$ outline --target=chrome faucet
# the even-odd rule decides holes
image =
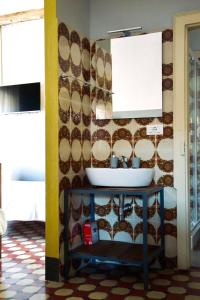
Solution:
[[[119,160],[121,163],[123,168],[128,168],[127,161],[128,163],[128,158],[124,156],[120,156],[119,159]]]
[[[112,152],[111,161],[110,159],[110,164],[111,168],[115,168],[119,167],[118,162],[120,162],[123,168],[128,168],[127,161],[128,163],[128,158],[124,157],[126,156],[121,156],[117,157],[114,152]]]

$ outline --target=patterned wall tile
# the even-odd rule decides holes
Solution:
[[[63,264],[63,189],[70,187],[79,187],[88,183],[84,170],[91,165],[95,167],[109,167],[112,150],[119,156],[123,155],[129,158],[129,167],[132,156],[140,156],[142,167],[155,167],[155,182],[165,186],[165,202],[166,252],[170,262],[176,263],[176,196],[173,187],[173,86],[172,42],[173,38],[173,31],[168,29],[163,32],[163,116],[159,118],[147,118],[110,120],[106,114],[106,105],[111,106],[111,100],[107,93],[103,92],[99,87],[110,90],[112,89],[112,82],[111,71],[112,65],[110,55],[104,50],[88,39],[79,35],[79,33],[67,27],[64,23],[60,23],[58,28],[59,38],[58,60],[59,64],[59,75],[65,73],[74,77],[64,80],[59,77],[59,133],[60,197],[60,222],[61,260]],[[106,199],[102,197],[96,200],[96,216],[100,231],[100,238],[142,242],[143,226],[141,219],[142,208],[139,200],[132,201],[128,198],[126,202],[131,202],[131,208],[124,221],[118,221],[119,199]],[[88,199],[82,200],[80,206],[71,199],[70,214],[70,220],[71,246],[74,247],[81,242],[81,223],[88,218],[90,209],[88,205]],[[148,209],[149,223],[148,239],[150,244],[160,243],[159,222],[159,200],[155,194]],[[164,124],[164,135],[155,137],[146,135],[146,124]],[[106,119],[96,119],[96,108],[98,104]],[[92,87],[82,84],[78,79],[90,82]],[[72,264],[75,269],[79,266],[81,262]]]
[[[91,165],[91,142],[90,125],[91,121],[90,90],[87,86],[80,82],[79,79],[87,81],[90,81],[90,41],[86,38],[82,37],[75,31],[68,28],[64,23],[60,23],[58,28],[59,36],[59,49],[58,58],[60,71],[59,75],[65,73],[71,77],[65,79],[59,78],[59,124],[60,128],[59,133],[59,161],[60,171],[59,175],[60,179],[60,223],[63,224],[63,190],[70,187],[79,187],[86,183],[84,168]],[[76,202],[76,200],[72,198],[70,202],[70,244],[72,248],[81,243],[82,239],[81,235],[83,230],[81,228],[82,224],[83,207],[81,201]],[[63,269],[63,226],[60,226],[60,234],[61,248],[60,246],[61,269]],[[79,265],[73,263],[73,269]],[[80,202],[80,205],[76,204]]]
[[[70,38],[69,31],[67,27],[64,23],[60,23],[58,27],[58,56],[59,66],[64,73],[66,73],[69,71],[70,67]]]
[[[173,189],[173,121],[173,58],[172,56],[173,52],[172,48],[173,34],[172,29],[168,29],[163,32],[163,64],[162,68],[163,78],[163,114],[161,118],[150,118],[126,119],[113,120],[112,122],[111,149],[118,155],[124,155],[129,158],[133,156],[139,156],[141,159],[141,167],[154,167],[155,171],[155,182],[166,187],[167,190],[172,189],[170,195],[174,199],[176,199],[176,195]],[[165,212],[166,222],[172,222],[174,227],[172,231],[168,231],[166,240],[172,241],[172,249],[167,248],[167,257],[173,258],[173,264],[176,260],[176,251],[175,246],[176,236],[176,200],[173,207],[168,207],[169,196],[168,194]],[[152,243],[159,242],[159,219],[158,215],[159,209],[159,202],[155,199],[149,211],[149,223],[150,221],[149,238]],[[93,119],[91,126],[91,130],[93,133],[96,141],[93,140],[93,147],[96,156],[97,151],[94,145],[99,142],[98,151],[104,151],[103,144],[95,133],[98,132],[99,128],[105,129],[108,124],[108,120],[99,120]],[[163,136],[146,136],[146,124],[164,124],[164,132]],[[105,64],[105,52],[98,50],[98,56],[97,73],[100,72],[99,78],[101,87],[103,85],[103,59]],[[138,222],[135,226],[136,241],[141,241],[142,237],[142,223]],[[141,216],[142,208],[136,204],[134,207],[133,215],[137,217]],[[116,213],[118,209],[116,204],[114,204],[113,208]],[[105,147],[105,153],[108,155],[109,150]],[[120,239],[123,237],[123,233],[119,232]],[[105,78],[105,68],[104,70],[104,80]],[[124,239],[126,234],[128,233],[124,233]],[[103,154],[98,154],[103,157]],[[118,232],[119,228],[115,231]],[[96,102],[94,106],[95,109]]]

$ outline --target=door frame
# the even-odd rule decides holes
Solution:
[[[174,116],[174,186],[177,191],[177,261],[179,269],[187,269],[191,266],[190,251],[190,213],[189,190],[189,156],[188,121],[188,65],[187,61],[188,53],[188,28],[195,27],[200,25],[200,11],[186,12],[188,13],[179,14],[174,17],[174,38],[173,49],[174,83],[174,102],[173,106]]]

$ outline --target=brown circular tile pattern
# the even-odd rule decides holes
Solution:
[[[70,181],[68,177],[64,176],[60,181],[59,186],[59,190],[60,194],[64,189],[70,188],[71,184],[70,186]]]
[[[145,126],[153,122],[154,118],[136,118],[135,121],[139,124],[143,126]]]
[[[113,119],[113,121],[116,125],[121,126],[125,126],[131,123],[131,119]]]
[[[116,233],[121,232],[125,232],[129,233],[133,240],[133,228],[131,224],[127,221],[121,221],[119,222],[114,223],[113,228],[113,235],[114,237]]]
[[[164,91],[169,90],[173,90],[173,80],[170,78],[164,78],[162,81],[162,90]]]
[[[132,140],[132,135],[130,131],[124,128],[121,128],[117,130],[113,133],[112,138],[112,144],[113,144],[117,141],[121,139],[123,140],[127,140],[131,142]]]
[[[155,143],[155,137],[153,136],[147,136],[146,131],[146,127],[144,127],[139,129],[135,132],[134,137],[134,143],[135,143],[140,140],[145,139],[152,141],[152,143],[156,144]]]
[[[97,119],[93,118],[92,120],[93,124],[99,127],[104,127],[109,124],[111,120],[107,119],[102,120],[104,119]]]
[[[90,79],[90,42],[87,38],[83,38],[82,41],[82,74],[85,81],[89,81]]]
[[[70,168],[70,161],[67,162],[59,161],[59,168],[60,170],[64,175],[68,173]]]
[[[134,229],[134,240],[136,240],[136,238],[137,238],[139,234],[143,234],[143,224],[141,221],[139,224],[138,222]],[[154,224],[148,223],[148,234],[151,235],[154,240],[155,242],[156,240],[156,230],[154,226],[152,225]]]
[[[77,127],[76,127],[72,130],[71,135],[71,139],[72,141],[75,140],[81,141],[81,132],[79,128]]]
[[[83,130],[82,137],[83,140],[87,140],[90,141],[91,139],[91,135],[89,129],[88,130],[87,128]]]
[[[108,215],[111,211],[111,203],[106,204],[108,205],[97,205],[96,203],[95,208],[95,213],[101,217]]]
[[[104,230],[107,231],[111,236],[112,229],[111,224],[106,220],[102,218],[100,219],[98,219],[97,224],[98,222],[98,227],[100,230]]]
[[[62,70],[62,71],[66,73],[68,70],[69,72],[70,64],[70,56],[69,54],[69,58],[67,54],[62,55],[64,54],[63,53],[67,52],[69,43],[69,33],[68,29],[64,23],[60,23],[58,27],[58,37],[59,53],[58,58],[60,67]]]
[[[176,208],[166,209],[165,207],[165,220],[167,221],[171,221],[177,218],[177,208],[175,207]]]
[[[163,160],[158,158],[157,162],[159,169],[167,173],[169,173],[173,172],[173,160],[168,160],[170,161]]]
[[[169,223],[165,223],[164,227],[165,229],[165,235],[167,235],[171,236],[175,238],[177,237],[177,229],[176,225]],[[160,225],[157,231],[158,241],[160,238],[160,234],[161,230],[160,229]]]
[[[101,140],[107,141],[109,144],[110,146],[111,142],[111,138],[110,134],[107,130],[103,129],[99,129],[93,133],[92,137],[92,141],[96,141],[94,142]]]
[[[160,177],[157,182],[158,185],[166,186],[170,186],[173,187],[173,176],[171,175],[165,175],[161,177]]]
[[[67,125],[66,127],[65,125],[61,127],[59,131],[59,141],[61,141],[61,139],[66,138],[64,139],[70,140],[70,133],[68,127],[67,129]]]
[[[162,117],[160,117],[158,118],[160,122],[165,124],[168,125],[173,123],[173,112],[163,112]]]
[[[167,29],[163,31],[162,34],[162,41],[165,42],[172,42],[173,40],[173,30],[171,29]]]
[[[94,155],[93,157],[92,155],[92,166],[95,167],[102,168],[106,168],[110,167],[110,159],[104,160],[98,161],[100,160],[95,159]]]
[[[142,218],[143,216],[143,207],[140,206],[140,204],[139,206],[135,200],[134,203],[134,210],[136,214],[139,218]],[[155,215],[157,207],[156,209],[156,202],[154,202],[154,204],[152,206],[148,207],[148,219],[151,218]]]
[[[82,182],[80,176],[79,175],[75,175],[72,180],[72,187],[75,188],[80,188],[82,186]]]
[[[162,75],[165,76],[169,76],[173,75],[173,64],[171,63],[167,64],[163,64],[162,67]]]

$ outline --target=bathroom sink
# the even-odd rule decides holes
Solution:
[[[126,168],[86,168],[86,173],[91,185],[96,186],[122,187],[142,187],[150,185],[151,182],[154,176],[154,169],[150,168],[140,168],[136,169],[130,168],[124,169]]]

